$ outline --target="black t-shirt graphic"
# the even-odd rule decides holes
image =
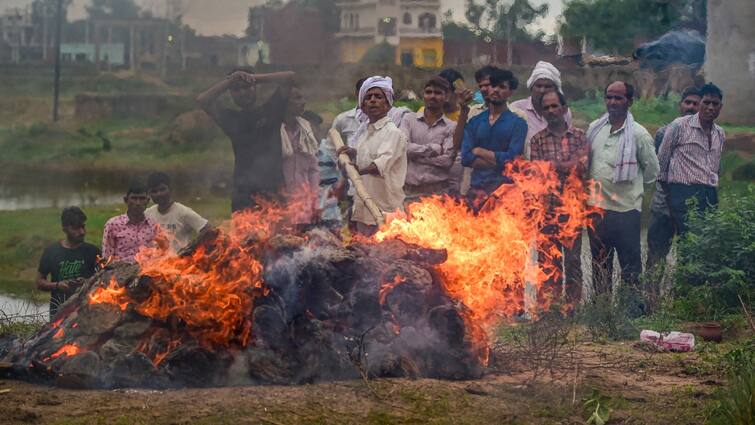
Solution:
[[[45,249],[40,260],[38,270],[43,276],[48,277],[51,282],[55,282],[77,278],[89,278],[95,273],[96,259],[100,252],[99,248],[89,243],[84,243],[80,246],[74,249],[62,247],[62,243],[58,242]],[[53,290],[51,294],[50,305],[50,317],[53,317],[57,312],[58,306],[64,302],[67,298],[75,292],[75,288],[68,291]]]
[[[208,112],[231,141],[234,154],[233,189],[233,197],[234,211],[251,205],[250,195],[261,193],[272,194],[279,190],[283,182],[281,142],[280,137],[281,126],[287,106],[287,99],[284,95],[279,87],[268,101],[250,111],[246,111],[213,106]]]

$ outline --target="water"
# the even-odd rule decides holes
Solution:
[[[47,319],[49,315],[49,303],[45,302],[41,304],[37,304],[27,299],[19,298],[4,294],[0,294],[0,319],[5,318],[12,318],[22,320],[31,320],[35,318]]]
[[[122,202],[123,194],[101,189],[97,190],[93,189],[87,189],[75,191],[71,190],[49,190],[52,188],[26,188],[22,190],[18,188],[12,188],[7,187],[0,189],[0,211],[11,211],[38,208],[62,208],[74,205],[82,207],[94,205],[104,205]]]

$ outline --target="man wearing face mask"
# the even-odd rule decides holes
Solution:
[[[365,189],[383,213],[388,213],[403,209],[405,196],[403,188],[407,172],[407,137],[394,123],[388,115],[393,103],[393,90],[391,77],[374,76],[367,79],[360,89],[358,101],[361,111],[368,119],[368,125],[357,141],[357,149],[343,145],[336,154],[347,153],[352,159],[362,179]],[[359,195],[355,194],[351,221],[356,232],[366,236],[372,236],[378,229],[378,224]]]
[[[647,237],[648,251],[646,266],[646,271],[652,270],[659,261],[663,261],[669,253],[673,238],[676,232],[666,200],[666,196],[661,183],[657,181],[656,190],[651,201],[651,214]],[[697,114],[700,100],[699,90],[693,86],[684,90],[679,106],[680,116],[688,116]],[[656,153],[660,149],[668,124],[657,130],[654,139]]]
[[[288,85],[295,73],[288,71],[265,74],[253,74],[244,70],[235,70],[224,79],[197,96],[196,101],[205,112],[211,116],[231,141],[234,154],[234,165],[231,209],[235,212],[254,206],[253,196],[274,196],[283,184],[282,156],[280,130],[288,103]],[[282,84],[264,104],[256,106],[256,84],[278,82]],[[227,91],[238,109],[227,108],[220,105],[219,99]]]
[[[40,260],[36,281],[36,285],[39,290],[51,293],[50,302],[50,318],[54,317],[62,303],[75,292],[85,279],[91,277],[94,273],[100,251],[96,246],[85,242],[87,217],[79,207],[68,207],[63,210],[61,217],[61,225],[66,238],[45,249]]]
[[[549,62],[539,61],[533,70],[531,75],[527,81],[527,87],[530,91],[530,96],[511,103],[510,108],[524,112],[528,126],[528,130],[523,154],[525,158],[529,158],[530,152],[530,141],[533,136],[547,127],[548,123],[544,116],[541,107],[542,96],[546,93],[552,91],[557,91],[563,94],[561,82],[561,75],[559,70]],[[572,120],[572,115],[570,110],[567,106],[564,117],[568,125],[571,126]]]

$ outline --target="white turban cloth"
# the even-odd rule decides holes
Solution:
[[[548,62],[543,61],[539,61],[533,70],[531,75],[527,81],[527,85],[528,89],[531,89],[535,82],[540,79],[547,79],[553,82],[556,86],[558,91],[562,93],[561,75],[559,70],[555,66]]]
[[[389,76],[384,77],[380,76],[374,76],[366,79],[359,90],[358,103],[358,108],[361,112],[363,101],[367,91],[373,88],[379,88],[383,91],[390,106],[392,107],[394,99],[394,93],[392,85],[392,80]]]

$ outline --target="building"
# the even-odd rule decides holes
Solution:
[[[734,124],[755,124],[755,53],[755,25],[755,3],[751,0],[707,0],[707,25],[706,58],[704,66],[706,80],[713,82],[721,88],[724,94],[724,104],[721,116],[722,121]]]
[[[340,30],[337,34],[339,58],[342,63],[357,63],[373,47],[384,42],[396,48],[395,64],[437,68],[443,66],[443,41],[441,31],[440,0],[341,0],[337,4],[341,12]]]
[[[95,44],[89,43],[61,43],[61,60],[65,63],[95,63],[96,51]],[[121,66],[125,65],[125,47],[123,43],[104,43],[100,45],[100,54],[103,61],[116,66]]]

